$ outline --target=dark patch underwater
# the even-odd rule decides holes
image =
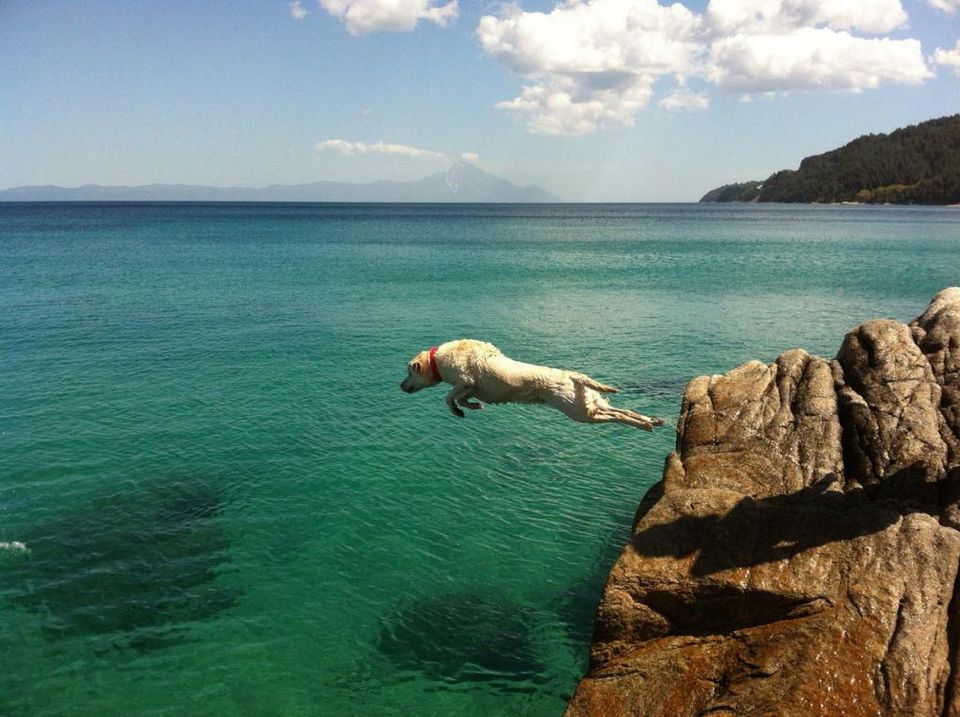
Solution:
[[[124,486],[113,495],[95,500],[87,510],[68,514],[40,525],[22,538],[30,552],[21,560],[7,561],[0,569],[6,598],[13,604],[31,611],[40,618],[44,635],[50,640],[79,636],[106,637],[104,649],[128,647],[142,652],[164,647],[185,639],[189,623],[214,616],[235,605],[236,593],[222,587],[216,579],[229,565],[229,541],[218,520],[223,508],[222,496],[211,483],[200,480],[171,480]]]
[[[449,684],[482,682],[503,691],[535,691],[535,684],[545,682],[547,666],[538,656],[534,631],[534,610],[498,596],[459,592],[438,595],[420,599],[388,617],[383,623],[377,642],[377,649],[400,670],[415,671],[434,681]]]

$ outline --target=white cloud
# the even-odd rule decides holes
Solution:
[[[930,58],[930,62],[935,65],[951,67],[955,75],[960,76],[960,39],[953,50],[946,50],[938,47]]]
[[[723,35],[736,32],[777,33],[802,28],[824,27],[835,30],[859,30],[871,33],[888,32],[906,24],[908,17],[899,0],[710,0],[706,13],[706,23],[713,32]]]
[[[461,154],[461,158],[466,161],[474,164],[479,163],[480,159],[479,154],[472,152],[465,152]]]
[[[653,94],[650,78],[627,76],[623,84],[610,87],[592,87],[582,78],[570,78],[563,75],[546,79],[539,84],[523,87],[520,96],[512,100],[498,103],[498,108],[516,111],[527,116],[527,127],[534,133],[571,136],[585,134],[600,128],[611,128],[631,126],[637,112],[647,105]]]
[[[932,76],[917,40],[858,36],[854,33],[883,34],[904,26],[909,20],[900,0],[711,0],[702,16],[677,3],[667,6],[652,0],[559,0],[551,12],[528,12],[510,5],[499,14],[481,17],[476,33],[483,50],[526,79],[519,95],[495,106],[523,115],[531,132],[575,136],[601,128],[630,126],[636,114],[650,104],[658,78],[672,75],[677,83],[657,104],[666,109],[701,110],[710,105],[707,95],[686,91],[687,77],[701,77],[723,89],[736,93],[808,91],[859,91],[888,84],[917,84]],[[930,0],[960,5],[960,0]]]
[[[386,143],[382,141],[371,144],[360,142],[351,142],[340,139],[329,139],[314,144],[314,149],[318,151],[331,151],[345,156],[374,155],[388,155],[417,158],[438,159],[447,158],[444,154],[407,145]]]
[[[699,47],[694,35],[701,20],[679,3],[669,7],[661,6],[654,0],[571,0],[548,13],[524,12],[513,6],[502,17],[486,16],[481,18],[477,33],[486,53],[504,60],[516,72],[587,73],[628,72],[632,74],[674,72],[683,67],[691,68]]]
[[[483,49],[532,81],[517,98],[496,105],[525,115],[531,132],[566,135],[584,134],[600,127],[616,127],[632,125],[635,114],[649,103],[655,78],[664,74],[682,74],[694,71],[701,48],[696,37],[701,19],[678,3],[668,7],[659,5],[655,0],[571,0],[547,13],[524,12],[513,6],[500,16],[483,16],[476,32]]]
[[[960,10],[960,0],[927,0],[928,4],[934,8],[942,11],[952,13]]]
[[[861,38],[824,28],[802,28],[786,34],[736,34],[716,41],[711,45],[706,78],[724,89],[740,92],[766,92],[804,90],[852,91],[856,92],[886,84],[900,84],[915,85],[932,76],[924,61],[919,41],[911,39]]]
[[[444,27],[458,16],[458,4],[456,0],[437,6],[433,0],[318,0],[321,7],[344,22],[348,31],[354,35],[380,31],[409,31],[414,29],[420,20],[428,21]]]
[[[918,84],[932,75],[924,62],[920,43],[914,39],[865,38],[852,35],[850,31],[856,29],[871,33],[888,32],[906,23],[908,18],[899,0],[710,0],[705,20],[713,35],[706,67],[706,78],[726,90],[753,92],[826,91],[859,91],[887,84]]]
[[[694,93],[683,88],[679,88],[661,99],[657,104],[660,108],[672,111],[703,111],[708,109],[709,105],[709,99],[705,93]]]
[[[309,12],[303,5],[301,0],[292,0],[289,4],[289,12],[292,17],[297,20],[302,20],[308,16]]]

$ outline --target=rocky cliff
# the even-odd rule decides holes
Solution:
[[[832,362],[794,349],[768,365],[752,361],[723,376],[698,377],[685,388],[676,449],[667,459],[662,479],[641,502],[630,540],[610,574],[596,615],[590,667],[568,706],[567,716],[594,715],[960,715],[960,592],[957,588],[960,532],[960,288],[941,291],[921,316],[909,325],[887,320],[870,321],[849,333]]]

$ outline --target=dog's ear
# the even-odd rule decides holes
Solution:
[[[421,365],[420,361],[416,360],[415,360],[411,363],[411,367],[413,371],[419,374],[421,371]]]

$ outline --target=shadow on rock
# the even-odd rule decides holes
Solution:
[[[848,541],[884,530],[909,512],[920,512],[937,515],[943,502],[955,495],[960,484],[960,472],[953,471],[941,481],[924,483],[917,479],[918,472],[908,467],[879,484],[844,492],[830,489],[836,481],[835,475],[827,475],[814,485],[794,493],[759,499],[744,496],[727,513],[682,515],[669,522],[653,525],[637,531],[630,540],[633,548],[639,555],[681,558],[699,552],[689,572],[694,576],[707,576],[727,569],[749,567],[788,559],[804,551],[833,542]],[[653,488],[638,513],[635,526],[663,494],[662,484]],[[912,500],[904,501],[902,495],[910,495]]]

